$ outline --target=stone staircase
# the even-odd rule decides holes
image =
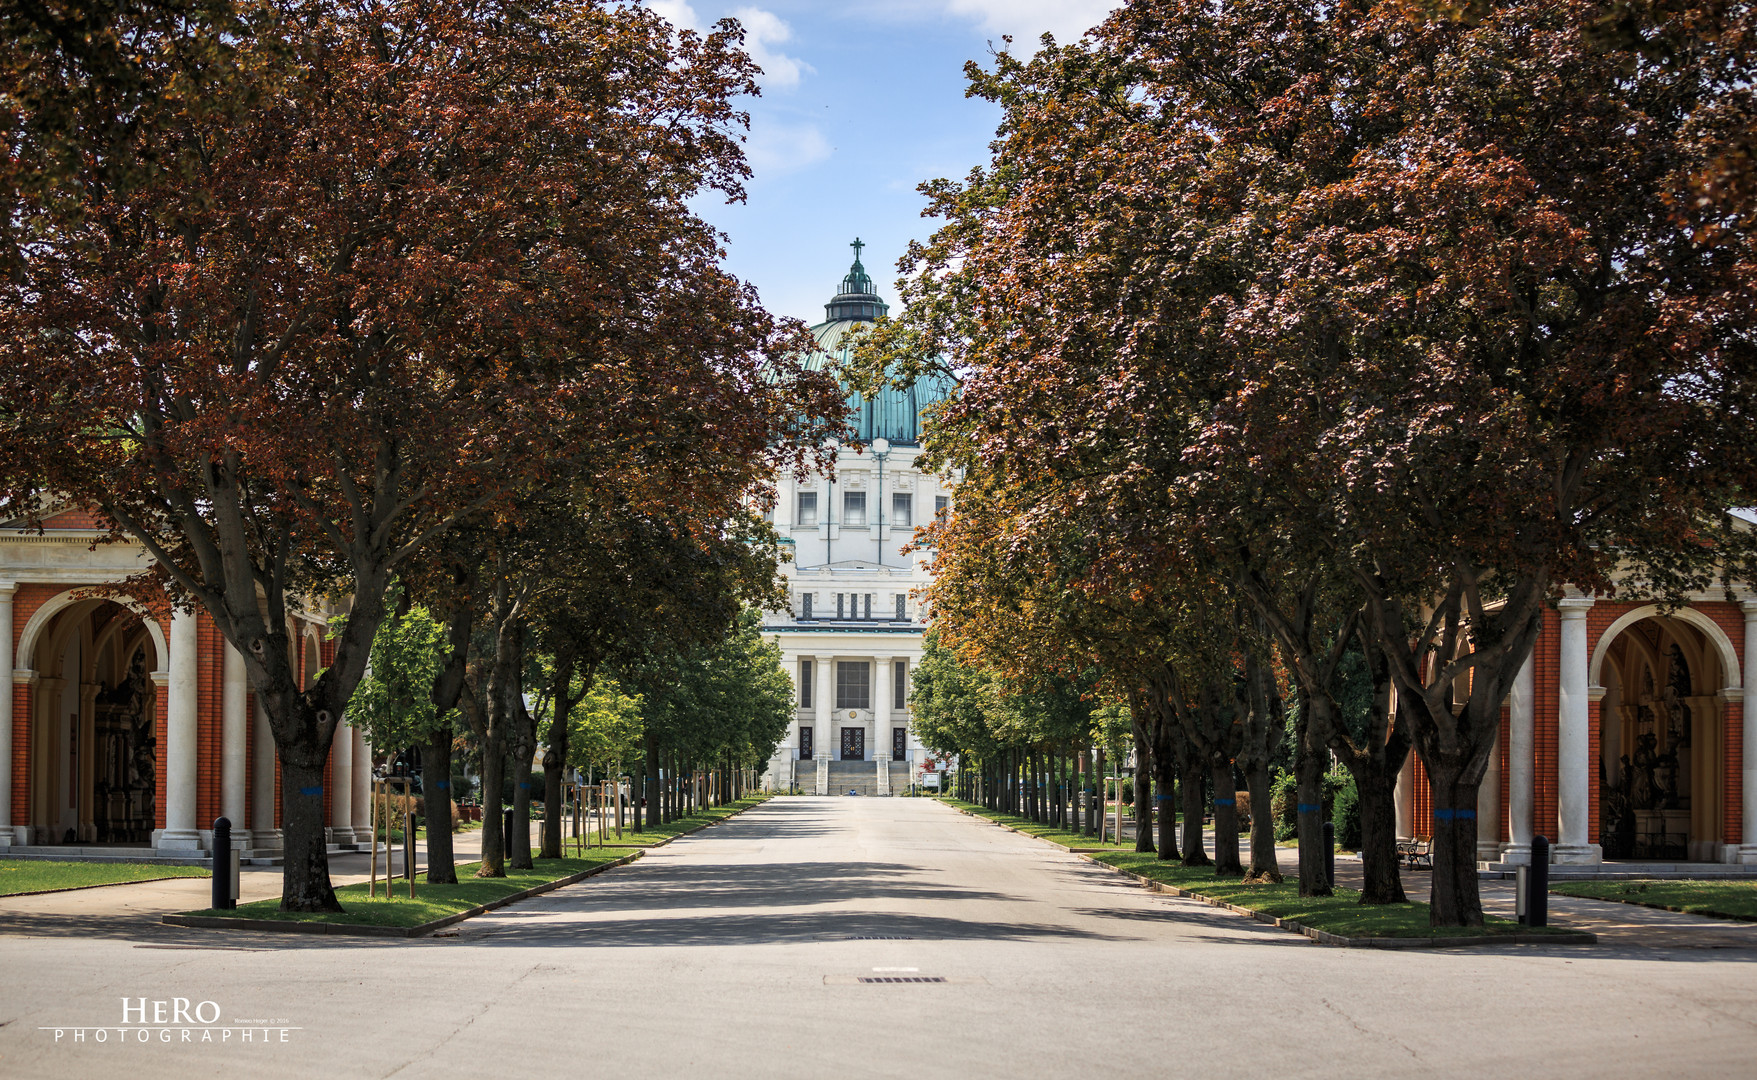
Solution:
[[[851,790],[862,796],[870,797],[877,794],[877,770],[872,762],[856,761],[825,760],[822,764],[827,767],[827,794],[835,796],[846,796]]]

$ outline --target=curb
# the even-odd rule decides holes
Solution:
[[[366,925],[167,914],[160,917],[163,924],[194,928],[257,931],[402,939],[421,937],[467,919],[586,879],[641,858],[648,851],[728,820],[767,801],[765,799],[715,820],[702,823],[677,834],[635,850],[627,855],[563,878],[548,882],[430,922],[411,927],[393,927]]]
[[[1337,947],[1392,949],[1465,947],[1506,944],[1543,944],[1576,945],[1597,944],[1597,935],[1584,931],[1548,934],[1519,933],[1446,938],[1352,937],[1312,928],[1294,920],[1278,918],[1256,910],[1224,902],[1190,890],[1160,882],[1144,875],[1099,861],[1085,851],[1070,848],[967,810],[953,806],[957,812],[1048,844],[1102,868],[1133,879],[1150,890],[1193,900],[1305,936],[1317,943]]]

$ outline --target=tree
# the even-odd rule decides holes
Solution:
[[[145,548],[180,604],[201,606],[242,655],[280,751],[286,850],[283,908],[335,910],[322,834],[322,769],[337,722],[364,670],[392,573],[462,517],[503,503],[563,456],[589,457],[605,468],[648,447],[703,444],[740,466],[775,456],[776,434],[829,411],[835,392],[788,360],[800,344],[757,308],[752,291],[719,271],[717,237],[686,205],[707,188],[737,198],[744,169],[733,97],[756,89],[736,24],[680,35],[646,9],[554,0],[511,7],[492,1],[392,2],[359,9],[283,0],[267,30],[235,41],[243,70],[271,69],[251,110],[209,112],[178,96],[128,130],[130,158],[185,163],[126,187],[108,186],[99,157],[67,181],[82,197],[23,196],[11,222],[35,239],[0,290],[0,414],[7,459],[27,463],[3,497],[24,511],[46,490],[94,507]],[[298,686],[288,656],[286,618],[308,597],[347,596],[350,615],[331,664],[311,688]],[[78,106],[96,111],[88,130],[110,131],[104,99]]]
[[[368,670],[357,686],[347,708],[347,716],[373,746],[389,749],[416,746],[422,747],[424,815],[428,836],[428,882],[456,884],[451,831],[451,750],[455,710],[438,708],[433,698],[433,687],[445,677],[449,629],[422,607],[408,603],[407,590],[393,589],[394,612],[383,620],[373,642]]]
[[[1475,799],[1509,684],[1530,651],[1540,611],[1565,585],[1601,594],[1633,581],[1663,596],[1710,585],[1749,555],[1722,512],[1747,500],[1757,469],[1747,427],[1757,401],[1751,340],[1751,234],[1694,197],[1725,143],[1704,131],[1750,114],[1752,55],[1740,34],[1686,33],[1666,63],[1629,63],[1628,52],[1602,47],[1603,4],[1555,0],[1470,5],[1466,18],[1436,17],[1404,2],[1301,6],[1274,0],[1213,5],[1178,0],[1135,0],[1084,42],[972,71],[973,91],[1006,109],[992,167],[927,189],[946,226],[912,256],[906,337],[918,352],[947,355],[965,378],[942,417],[970,464],[1061,484],[1029,509],[1033,524],[1096,520],[1094,564],[1122,580],[1168,562],[1193,518],[1154,512],[1168,504],[1199,508],[1200,533],[1218,542],[1225,517],[1301,531],[1354,590],[1433,785],[1436,810],[1433,918],[1440,925],[1481,923],[1474,863]],[[1346,648],[1346,631],[1276,635],[1290,661]],[[1671,8],[1635,4],[1618,10],[1641,31],[1677,29]],[[1319,670],[1301,682],[1305,705],[1323,701]],[[1291,607],[1254,603],[1265,618]]]

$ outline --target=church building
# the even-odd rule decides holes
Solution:
[[[950,488],[939,477],[916,469],[923,412],[951,391],[950,380],[930,375],[906,390],[885,389],[871,400],[853,392],[848,399],[857,445],[840,448],[834,479],[825,474],[782,477],[773,523],[791,560],[782,568],[789,581],[791,609],[766,614],[763,631],[778,644],[795,690],[795,720],[766,768],[766,783],[778,789],[837,795],[897,793],[916,780],[929,757],[910,731],[909,692],[911,669],[921,656],[925,614],[912,591],[928,583],[925,555],[903,553],[917,526],[949,508]],[[849,359],[842,340],[851,330],[888,312],[860,260],[861,241],[854,241],[854,262],[827,306],[825,320],[811,328],[819,346],[807,363],[816,369]]]

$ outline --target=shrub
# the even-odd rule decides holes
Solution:
[[[1297,795],[1295,778],[1291,772],[1277,769],[1271,788],[1271,812],[1277,841],[1287,841],[1297,837]]]
[[[1345,850],[1358,851],[1362,843],[1358,793],[1353,776],[1349,774],[1341,783],[1334,799],[1332,820],[1335,827],[1335,839],[1338,845]]]

